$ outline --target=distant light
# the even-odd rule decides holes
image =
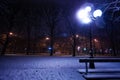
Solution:
[[[51,38],[47,37],[44,39],[48,40]]]
[[[81,47],[79,45],[77,48],[78,52],[79,51]]]
[[[98,40],[96,39],[93,40],[96,42],[98,42]]]
[[[86,49],[88,48],[83,48],[84,51],[88,50]]]
[[[76,38],[80,37],[78,36],[80,35],[76,35]]]
[[[93,13],[93,15],[96,19],[96,17],[101,17],[102,16],[102,12],[99,8],[97,11],[96,9]]]
[[[10,31],[9,35],[13,35],[12,31],[11,33]]]
[[[47,49],[51,50],[53,48],[50,47]]]

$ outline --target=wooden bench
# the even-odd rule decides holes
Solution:
[[[120,69],[90,69],[89,71],[88,64],[90,62],[120,62],[120,58],[83,58],[79,59],[80,64],[81,63],[85,63],[85,67],[86,66],[84,71],[83,70],[80,70],[78,71],[81,72],[83,71],[83,73],[86,73],[82,75],[84,76],[83,77],[87,80],[101,79],[113,79],[111,80],[116,79],[120,79]],[[111,73],[118,73],[116,74],[109,74]]]

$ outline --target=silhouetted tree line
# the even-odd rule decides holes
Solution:
[[[87,30],[89,29],[81,30],[83,25],[79,25],[77,24],[73,15],[75,15],[75,8],[76,10],[75,4],[73,7],[60,5],[50,1],[42,1],[38,3],[34,3],[34,1],[30,0],[31,1],[21,0],[1,0],[0,5],[0,24],[1,28],[0,31],[0,35],[5,34],[6,36],[6,38],[4,40],[0,39],[1,55],[5,55],[7,49],[10,44],[10,40],[11,38],[9,33],[12,32],[18,35],[16,37],[20,36],[18,38],[22,40],[20,41],[24,41],[23,44],[25,51],[26,49],[26,53],[28,56],[31,52],[32,49],[34,54],[35,50],[34,46],[35,47],[37,48],[39,40],[41,36],[49,36],[50,38],[50,56],[54,56],[53,55],[55,51],[54,48],[55,42],[55,38],[57,38],[58,34],[62,34],[63,32],[69,34],[68,38],[69,37],[72,36],[72,42],[70,42],[72,49],[72,56],[75,56],[76,54],[77,42],[76,38],[76,34],[81,34],[85,33],[89,34]],[[103,29],[105,32],[95,33],[93,34],[97,34],[100,36],[103,42],[107,39],[102,39],[102,36],[103,38],[104,34],[107,34],[110,41],[110,46],[108,47],[112,48],[113,52],[113,55],[116,56],[119,52],[120,48],[119,43],[120,45],[120,35],[119,28],[120,30],[119,24],[120,26],[119,22],[114,21],[114,20],[120,13],[115,11],[114,16],[111,20],[108,19],[111,14],[109,14],[109,11],[105,13],[105,17],[104,18],[106,22],[106,27],[105,25]],[[17,45],[17,41],[14,41],[15,43]],[[16,46],[15,50],[18,47]],[[22,43],[18,41],[18,42],[22,44]],[[42,43],[43,42],[39,43],[42,44]]]

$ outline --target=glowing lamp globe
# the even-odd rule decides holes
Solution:
[[[92,10],[90,6],[87,6],[85,9],[85,11],[90,12]]]
[[[91,22],[92,21],[90,17],[90,14],[91,8],[92,7],[88,6],[86,8],[78,10],[76,14],[76,18],[81,22],[85,24],[87,24]]]
[[[97,11],[96,9],[93,13],[93,15],[96,19],[96,17],[101,17],[102,16],[102,12],[99,8]]]

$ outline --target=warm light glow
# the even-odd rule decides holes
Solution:
[[[44,39],[48,40],[51,38],[47,37]]]
[[[9,35],[13,35],[12,31],[11,33],[10,31]]]
[[[79,45],[77,48],[78,52],[79,51],[81,47]]]
[[[96,17],[101,17],[102,16],[102,12],[99,8],[97,11],[96,9],[93,13],[93,15],[96,19]]]
[[[96,42],[98,42],[98,40],[96,39],[93,40]]]
[[[80,35],[76,35],[76,38],[80,37],[78,36]]]

